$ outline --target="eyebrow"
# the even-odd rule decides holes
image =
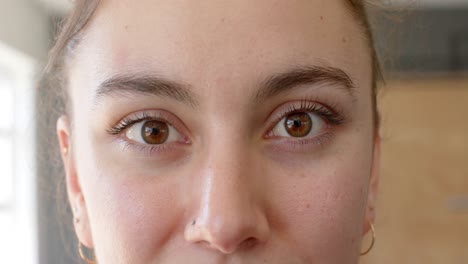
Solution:
[[[95,101],[99,101],[103,97],[110,96],[132,94],[152,95],[169,98],[184,103],[193,107],[198,104],[196,97],[193,92],[189,90],[189,86],[183,83],[167,79],[166,78],[151,74],[131,73],[133,74],[118,74],[113,76],[99,84],[95,96]]]
[[[113,76],[99,84],[96,92],[95,99],[96,103],[103,98],[109,96],[132,94],[152,95],[166,97],[184,103],[193,107],[198,106],[198,101],[194,93],[190,89],[189,85],[168,79],[152,74],[130,73],[132,74],[118,74]],[[354,91],[355,87],[353,82],[349,75],[344,71],[338,68],[327,66],[307,66],[297,68],[278,74],[273,75],[263,81],[260,85],[260,90],[255,94],[253,102],[258,103],[263,102],[270,98],[286,92],[303,85],[326,84],[333,85],[337,85],[348,93],[354,98]]]
[[[293,69],[266,79],[261,86],[262,87],[255,96],[255,102],[258,103],[266,100],[271,97],[273,97],[302,85],[326,84],[333,85],[337,85],[348,93],[354,100],[354,94],[355,86],[350,76],[344,71],[338,68],[327,66],[306,66]]]

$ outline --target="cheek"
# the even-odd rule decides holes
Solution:
[[[89,195],[88,207],[96,253],[99,258],[112,261],[109,263],[146,263],[159,252],[168,241],[174,237],[181,218],[180,202],[176,199],[178,191],[177,185],[167,180],[169,178],[160,178],[144,179],[137,174],[133,180],[126,177],[120,177],[109,170],[105,172],[101,167],[99,175],[95,180],[91,180],[88,187]],[[121,178],[126,180],[117,180]]]
[[[347,259],[355,259],[360,244],[367,194],[369,170],[369,158],[360,158],[343,151],[341,155],[325,159],[305,163],[300,169],[285,168],[276,170],[276,174],[289,175],[289,177],[277,176],[279,180],[273,188],[275,203],[278,207],[274,211],[278,212],[275,218],[283,222],[283,233],[287,235],[290,242],[294,244],[300,255],[314,256],[314,259],[329,259],[334,255],[338,262],[345,263]]]

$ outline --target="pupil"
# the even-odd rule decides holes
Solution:
[[[156,135],[160,133],[160,129],[158,128],[148,128],[147,126],[146,131],[147,129],[147,134],[154,135]]]
[[[300,120],[296,120],[298,119],[294,120],[294,125],[297,129],[298,128],[302,126],[302,121]]]

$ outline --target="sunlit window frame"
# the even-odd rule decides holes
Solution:
[[[14,120],[21,120],[21,122],[13,122],[13,128],[8,131],[0,131],[13,139],[14,185],[14,192],[12,201],[3,206],[0,210],[6,211],[14,215],[14,221],[15,237],[11,238],[2,237],[1,239],[9,239],[9,248],[2,248],[2,250],[8,250],[10,254],[14,256],[14,260],[1,259],[10,263],[38,264],[38,258],[36,184],[35,143],[36,134],[34,110],[35,106],[34,95],[35,97],[34,81],[35,71],[37,68],[35,60],[21,52],[8,46],[0,41],[0,67],[7,70],[13,84],[14,102],[14,111],[10,114],[14,115]]]

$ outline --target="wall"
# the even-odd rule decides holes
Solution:
[[[0,41],[1,41],[10,46],[23,52],[37,60],[43,60],[46,56],[50,38],[50,25],[48,16],[40,7],[31,0],[1,0],[0,5],[0,16],[1,20],[0,27]]]
[[[403,264],[422,263],[429,264],[450,263],[457,264],[468,263],[468,138],[468,124],[466,117],[468,110],[468,79],[451,79],[436,79],[393,81],[389,82],[380,99],[383,122],[382,166],[375,227],[376,233],[376,243],[372,251],[362,259],[361,264],[391,264],[396,263]],[[365,242],[363,248],[367,247],[370,242]]]
[[[376,33],[376,43],[382,59],[387,69],[406,75],[412,75],[416,73],[468,72],[468,6],[456,9],[451,8],[429,9],[416,9],[409,6],[387,10],[373,9],[372,23],[378,31]]]

